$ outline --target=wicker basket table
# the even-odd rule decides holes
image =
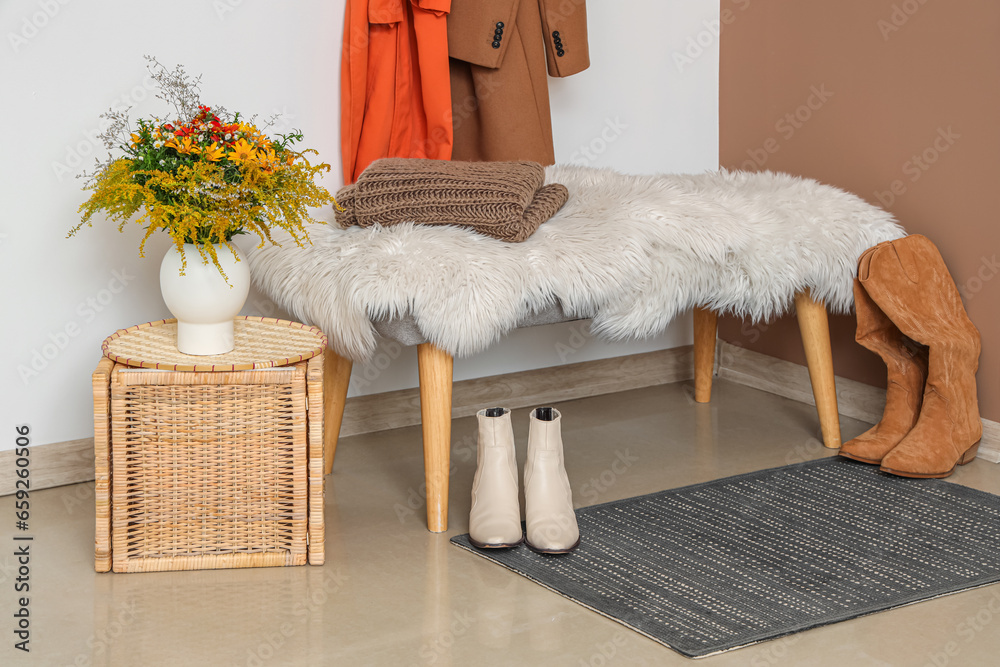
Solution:
[[[119,331],[104,341],[104,356],[93,374],[97,512],[95,568],[98,572],[133,572],[320,564],[324,562],[323,471],[323,353],[327,340],[317,328],[271,318],[240,317],[235,320],[236,349],[228,354],[209,357],[184,355],[176,350],[176,320],[161,320]]]

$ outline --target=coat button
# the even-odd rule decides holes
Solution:
[[[501,45],[500,41],[493,41],[492,44],[492,48],[497,49],[501,46]]]
[[[560,58],[561,57],[563,56],[565,52],[563,49],[559,49],[558,51],[557,49],[557,54]]]
[[[559,38],[560,33],[558,32],[560,31],[553,31],[552,34],[553,38]]]
[[[503,34],[503,29],[501,28],[497,28],[495,31],[495,35],[499,37],[500,36]]]
[[[495,27],[501,29],[505,27],[505,25],[502,21],[498,21],[497,23],[496,21]]]

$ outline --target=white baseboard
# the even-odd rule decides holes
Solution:
[[[692,346],[455,382],[453,389],[453,418],[470,416],[487,404],[519,408],[563,401],[692,379],[693,375]],[[719,341],[716,356],[717,377],[810,404],[815,404],[806,367]],[[419,391],[414,388],[347,399],[341,437],[420,424]],[[31,485],[33,490],[94,480],[93,438],[31,446]],[[872,423],[880,419],[884,405],[885,391],[859,382],[837,377],[838,409],[842,415]],[[1000,423],[983,419],[984,431],[978,457],[1000,464]],[[0,451],[0,495],[14,493],[14,450]]]
[[[30,490],[36,490],[80,482],[94,480],[94,441],[93,437],[42,445],[29,446],[30,476]],[[15,450],[11,449],[0,452],[0,495],[14,494],[16,477]]]
[[[508,408],[530,407],[686,380],[693,378],[693,348],[689,345],[671,349],[518,372],[456,382],[453,386],[452,418],[471,416],[486,405],[501,405]],[[420,424],[419,389],[408,389],[350,398],[346,401],[341,437]]]
[[[683,347],[461,381],[453,384],[453,418],[473,415],[484,406],[497,405],[512,408],[535,406],[691,379],[693,375],[693,346]],[[371,395],[354,397],[347,399],[341,437],[420,424],[419,389],[413,388]],[[95,479],[93,438],[31,446],[31,488],[35,490]],[[14,450],[0,452],[0,495],[14,493]]]
[[[977,457],[996,463],[1000,463],[1000,422],[983,419],[983,435]]]
[[[803,366],[746,349],[720,340],[716,356],[718,361],[718,377],[763,390],[774,394],[815,405],[807,368]],[[841,415],[875,424],[881,419],[885,404],[885,390],[839,376],[835,379],[837,388],[838,408]],[[1000,463],[1000,422],[983,419],[983,435],[977,457],[995,463]]]

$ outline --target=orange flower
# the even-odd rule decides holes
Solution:
[[[262,168],[270,171],[279,165],[278,159],[273,149],[268,146],[257,150],[257,158]]]
[[[210,161],[217,161],[225,157],[225,152],[222,148],[218,146],[217,142],[213,142],[210,146],[204,148],[202,154],[204,158]]]
[[[187,153],[198,154],[201,149],[199,145],[195,143],[193,138],[189,136],[182,138],[175,147],[178,152],[185,154]]]

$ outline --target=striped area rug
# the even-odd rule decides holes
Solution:
[[[578,509],[581,545],[567,556],[541,556],[523,546],[505,550],[478,550],[462,535],[451,539],[456,545],[499,564],[690,657],[703,657],[809,629],[1000,581],[1000,497],[939,480],[914,480],[887,475],[872,466],[832,457]]]

